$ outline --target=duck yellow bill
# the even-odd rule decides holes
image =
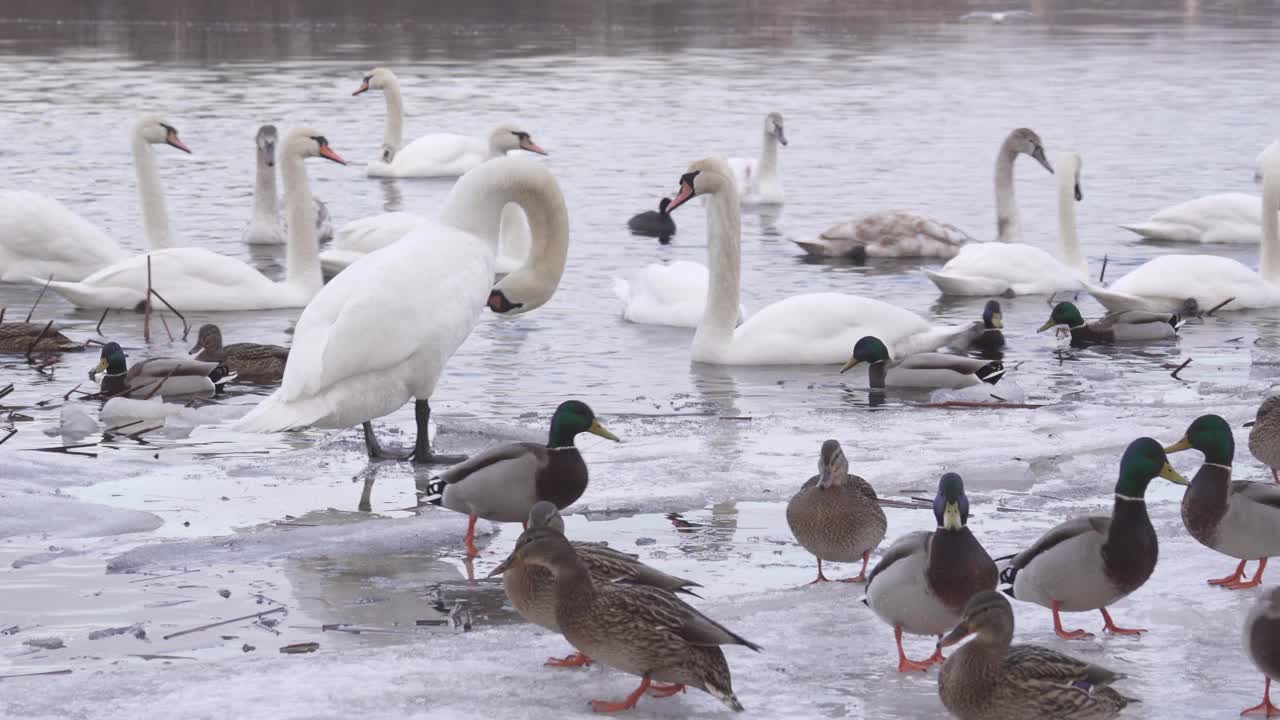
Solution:
[[[1054,327],[1056,324],[1054,320],[1050,319],[1045,322],[1036,332],[1043,332]]]
[[[1166,454],[1184,451],[1193,448],[1188,438],[1184,436],[1184,437],[1175,443],[1164,448]]]
[[[1003,324],[1002,313],[993,313],[991,317],[991,323],[994,328],[1002,328],[1005,326]]]
[[[963,520],[959,504],[955,502],[947,502],[944,507],[944,528],[950,530],[960,530],[963,526]]]
[[[850,360],[841,368],[840,373],[843,373],[847,371],[860,364],[860,360],[854,358],[850,358]]]
[[[1174,469],[1167,461],[1159,473],[1159,476],[1175,484],[1185,486],[1190,483]]]
[[[502,574],[510,568],[512,564],[512,560],[510,556],[491,571],[488,573],[487,577],[494,577]]]
[[[608,430],[597,420],[593,420],[592,424],[588,431],[593,434],[612,440],[616,442],[620,442],[619,438],[617,437]]]
[[[951,646],[956,644],[972,633],[966,623],[963,622],[958,625],[946,636],[940,640],[937,644],[939,648]]]

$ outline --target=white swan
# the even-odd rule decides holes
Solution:
[[[897,356],[936,349],[971,328],[972,323],[951,327],[936,327],[914,313],[881,301],[837,293],[816,293],[793,296],[768,305],[737,327],[739,316],[740,272],[740,208],[731,170],[725,159],[709,158],[693,163],[681,178],[679,191],[668,207],[671,212],[696,195],[710,196],[706,206],[710,287],[701,320],[694,335],[691,351],[693,361],[727,365],[823,364],[843,363],[857,340],[870,334],[881,338]]]
[[[79,308],[135,308],[144,300],[148,284],[148,257],[150,261],[153,288],[180,311],[219,311],[303,307],[319,290],[322,283],[314,221],[314,206],[303,161],[307,157],[323,157],[341,164],[346,164],[328,145],[328,141],[315,130],[293,129],[287,135],[281,153],[281,170],[284,182],[287,208],[291,218],[286,260],[287,275],[285,282],[273,282],[245,262],[201,248],[173,248],[149,252],[107,267],[78,282],[52,282],[50,287]]]
[[[43,280],[51,276],[58,280],[78,281],[107,266],[128,258],[128,254],[113,240],[91,223],[55,199],[31,191],[8,191],[0,193],[0,282],[24,282],[33,277]],[[190,154],[190,150],[178,137],[178,131],[161,117],[144,116],[134,124],[130,136],[144,224],[144,234],[149,250],[172,247],[163,194],[151,144],[166,144]]]
[[[954,226],[905,211],[884,211],[860,217],[831,227],[812,240],[794,241],[811,256],[826,257],[849,257],[860,262],[868,258],[903,257],[932,257],[948,259],[956,256],[973,238]],[[1013,182],[1015,160],[1020,153],[1032,157],[1052,173],[1039,135],[1027,128],[1016,128],[1006,137],[998,151],[995,165],[994,186],[997,216],[997,241],[1004,243],[1022,242],[1022,236]]]
[[[361,86],[352,94],[357,96],[371,89],[382,89],[386,102],[386,116],[384,128],[384,139],[380,158],[368,164],[368,175],[372,177],[455,177],[465,173],[487,160],[505,155],[509,150],[522,149],[539,154],[546,154],[530,138],[528,134],[511,125],[499,125],[486,138],[449,133],[434,133],[422,136],[402,148],[403,104],[398,79],[389,68],[379,67],[372,70],[363,78]]]
[[[1082,199],[1080,184],[1081,158],[1074,153],[1059,153],[1057,157],[1058,237],[1056,257],[1037,247],[1021,243],[974,243],[965,245],[959,254],[937,271],[925,270],[925,274],[944,294],[974,296],[1052,294],[1057,292],[1082,289],[1086,280],[1087,264],[1079,246],[1075,220],[1074,203]]]
[[[262,125],[256,134],[256,168],[252,218],[245,228],[242,238],[247,244],[283,244],[287,236],[288,218],[287,213],[279,212],[276,188],[276,149],[278,138],[277,129],[272,125]],[[333,229],[330,216],[326,206],[320,199],[314,197],[315,215],[315,224],[318,242],[325,242],[333,237]]]
[[[779,173],[777,151],[779,143],[785,147],[788,143],[785,135],[783,116],[777,112],[771,112],[765,117],[763,142],[760,157],[756,160],[744,158],[729,158],[728,162],[733,172],[733,178],[737,186],[741,204],[751,205],[762,204],[783,204],[784,195]]]
[[[559,186],[546,168],[524,158],[507,158],[484,164],[462,177],[449,194],[438,223],[420,226],[398,242],[364,257],[328,283],[303,312],[297,324],[288,365],[280,388],[243,418],[237,426],[243,430],[265,432],[308,426],[343,428],[363,423],[370,455],[381,455],[369,421],[397,410],[413,397],[418,431],[413,459],[423,463],[434,461],[428,442],[429,400],[446,363],[478,323],[484,306],[505,315],[531,311],[549,300],[558,286],[568,248],[568,215]],[[495,245],[490,241],[501,210],[509,202],[520,203],[533,229],[533,251],[526,265],[494,286]]]
[[[1110,311],[1143,310],[1162,312],[1178,312],[1192,299],[1202,309],[1211,309],[1230,298],[1235,298],[1221,310],[1239,310],[1280,306],[1280,215],[1280,146],[1267,150],[1262,159],[1264,177],[1262,203],[1263,232],[1257,272],[1233,259],[1201,254],[1176,254],[1159,256],[1138,267],[1105,288],[1088,284],[1088,291]]]
[[[709,281],[709,274],[706,266],[698,262],[679,260],[667,264],[655,263],[647,265],[625,278],[614,278],[613,292],[624,304],[622,315],[625,320],[639,324],[694,328],[698,326],[706,306]],[[740,321],[746,317],[746,310],[740,305],[738,311]]]

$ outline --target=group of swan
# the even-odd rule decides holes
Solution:
[[[249,244],[282,245],[288,235],[288,214],[279,210],[276,188],[276,169],[278,132],[274,125],[261,126],[256,135],[256,165],[253,201],[253,214],[243,233],[243,241]],[[314,198],[315,212],[314,222],[318,241],[325,242],[333,238],[333,230],[327,206],[318,198]]]

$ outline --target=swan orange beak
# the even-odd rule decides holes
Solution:
[[[529,138],[525,137],[520,142],[519,147],[524,150],[542,155],[547,155],[547,152]]]
[[[167,131],[165,143],[191,155],[191,150],[179,139],[176,130],[171,129]]]
[[[369,90],[369,84],[367,79],[364,79],[357,90],[352,93],[352,96],[357,96]]]
[[[694,189],[689,182],[682,180],[677,194],[667,206],[667,213],[670,213],[693,197],[695,193]]]
[[[321,145],[319,151],[320,156],[340,164],[347,165],[346,161],[342,158],[327,145]]]

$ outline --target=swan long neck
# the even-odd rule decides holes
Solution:
[[[1259,273],[1265,281],[1276,283],[1280,282],[1280,210],[1280,152],[1277,152],[1275,159],[1264,168],[1262,203],[1262,218],[1263,232],[1259,263]]]
[[[261,222],[276,222],[278,207],[276,179],[274,166],[269,166],[264,156],[264,151],[259,150],[257,156],[253,206],[255,219]]]
[[[154,153],[148,142],[139,133],[135,133],[132,139],[132,149],[143,217],[144,233],[148,250],[154,250],[168,248],[173,246],[171,239],[166,206]]]
[[[997,242],[1021,242],[1022,238],[1020,223],[1013,182],[1014,164],[1017,154],[1014,144],[1014,138],[1010,137],[1002,145],[998,153],[995,166],[994,181],[997,218]]]
[[[288,229],[286,263],[286,283],[312,293],[318,292],[323,284],[316,232],[316,208],[309,186],[303,157],[285,153],[281,161],[281,174],[284,182],[286,210],[288,214]]]
[[[767,130],[763,134],[763,143],[760,156],[758,162],[758,171],[761,176],[772,177],[777,175],[778,169],[778,143],[777,138]]]
[[[1075,215],[1075,180],[1071,173],[1059,171],[1058,176],[1058,224],[1057,257],[1062,264],[1080,272],[1087,272],[1087,265],[1079,244]]]
[[[727,348],[731,342],[737,325],[740,300],[740,205],[738,195],[731,182],[726,182],[710,199],[707,205],[707,232],[709,283],[704,311],[693,340],[693,355],[706,355],[698,349]]]
[[[384,150],[390,150],[390,157],[385,158],[388,163],[402,147],[403,103],[400,87],[397,79],[391,78],[384,82],[383,92],[386,106],[386,115],[384,127]]]

